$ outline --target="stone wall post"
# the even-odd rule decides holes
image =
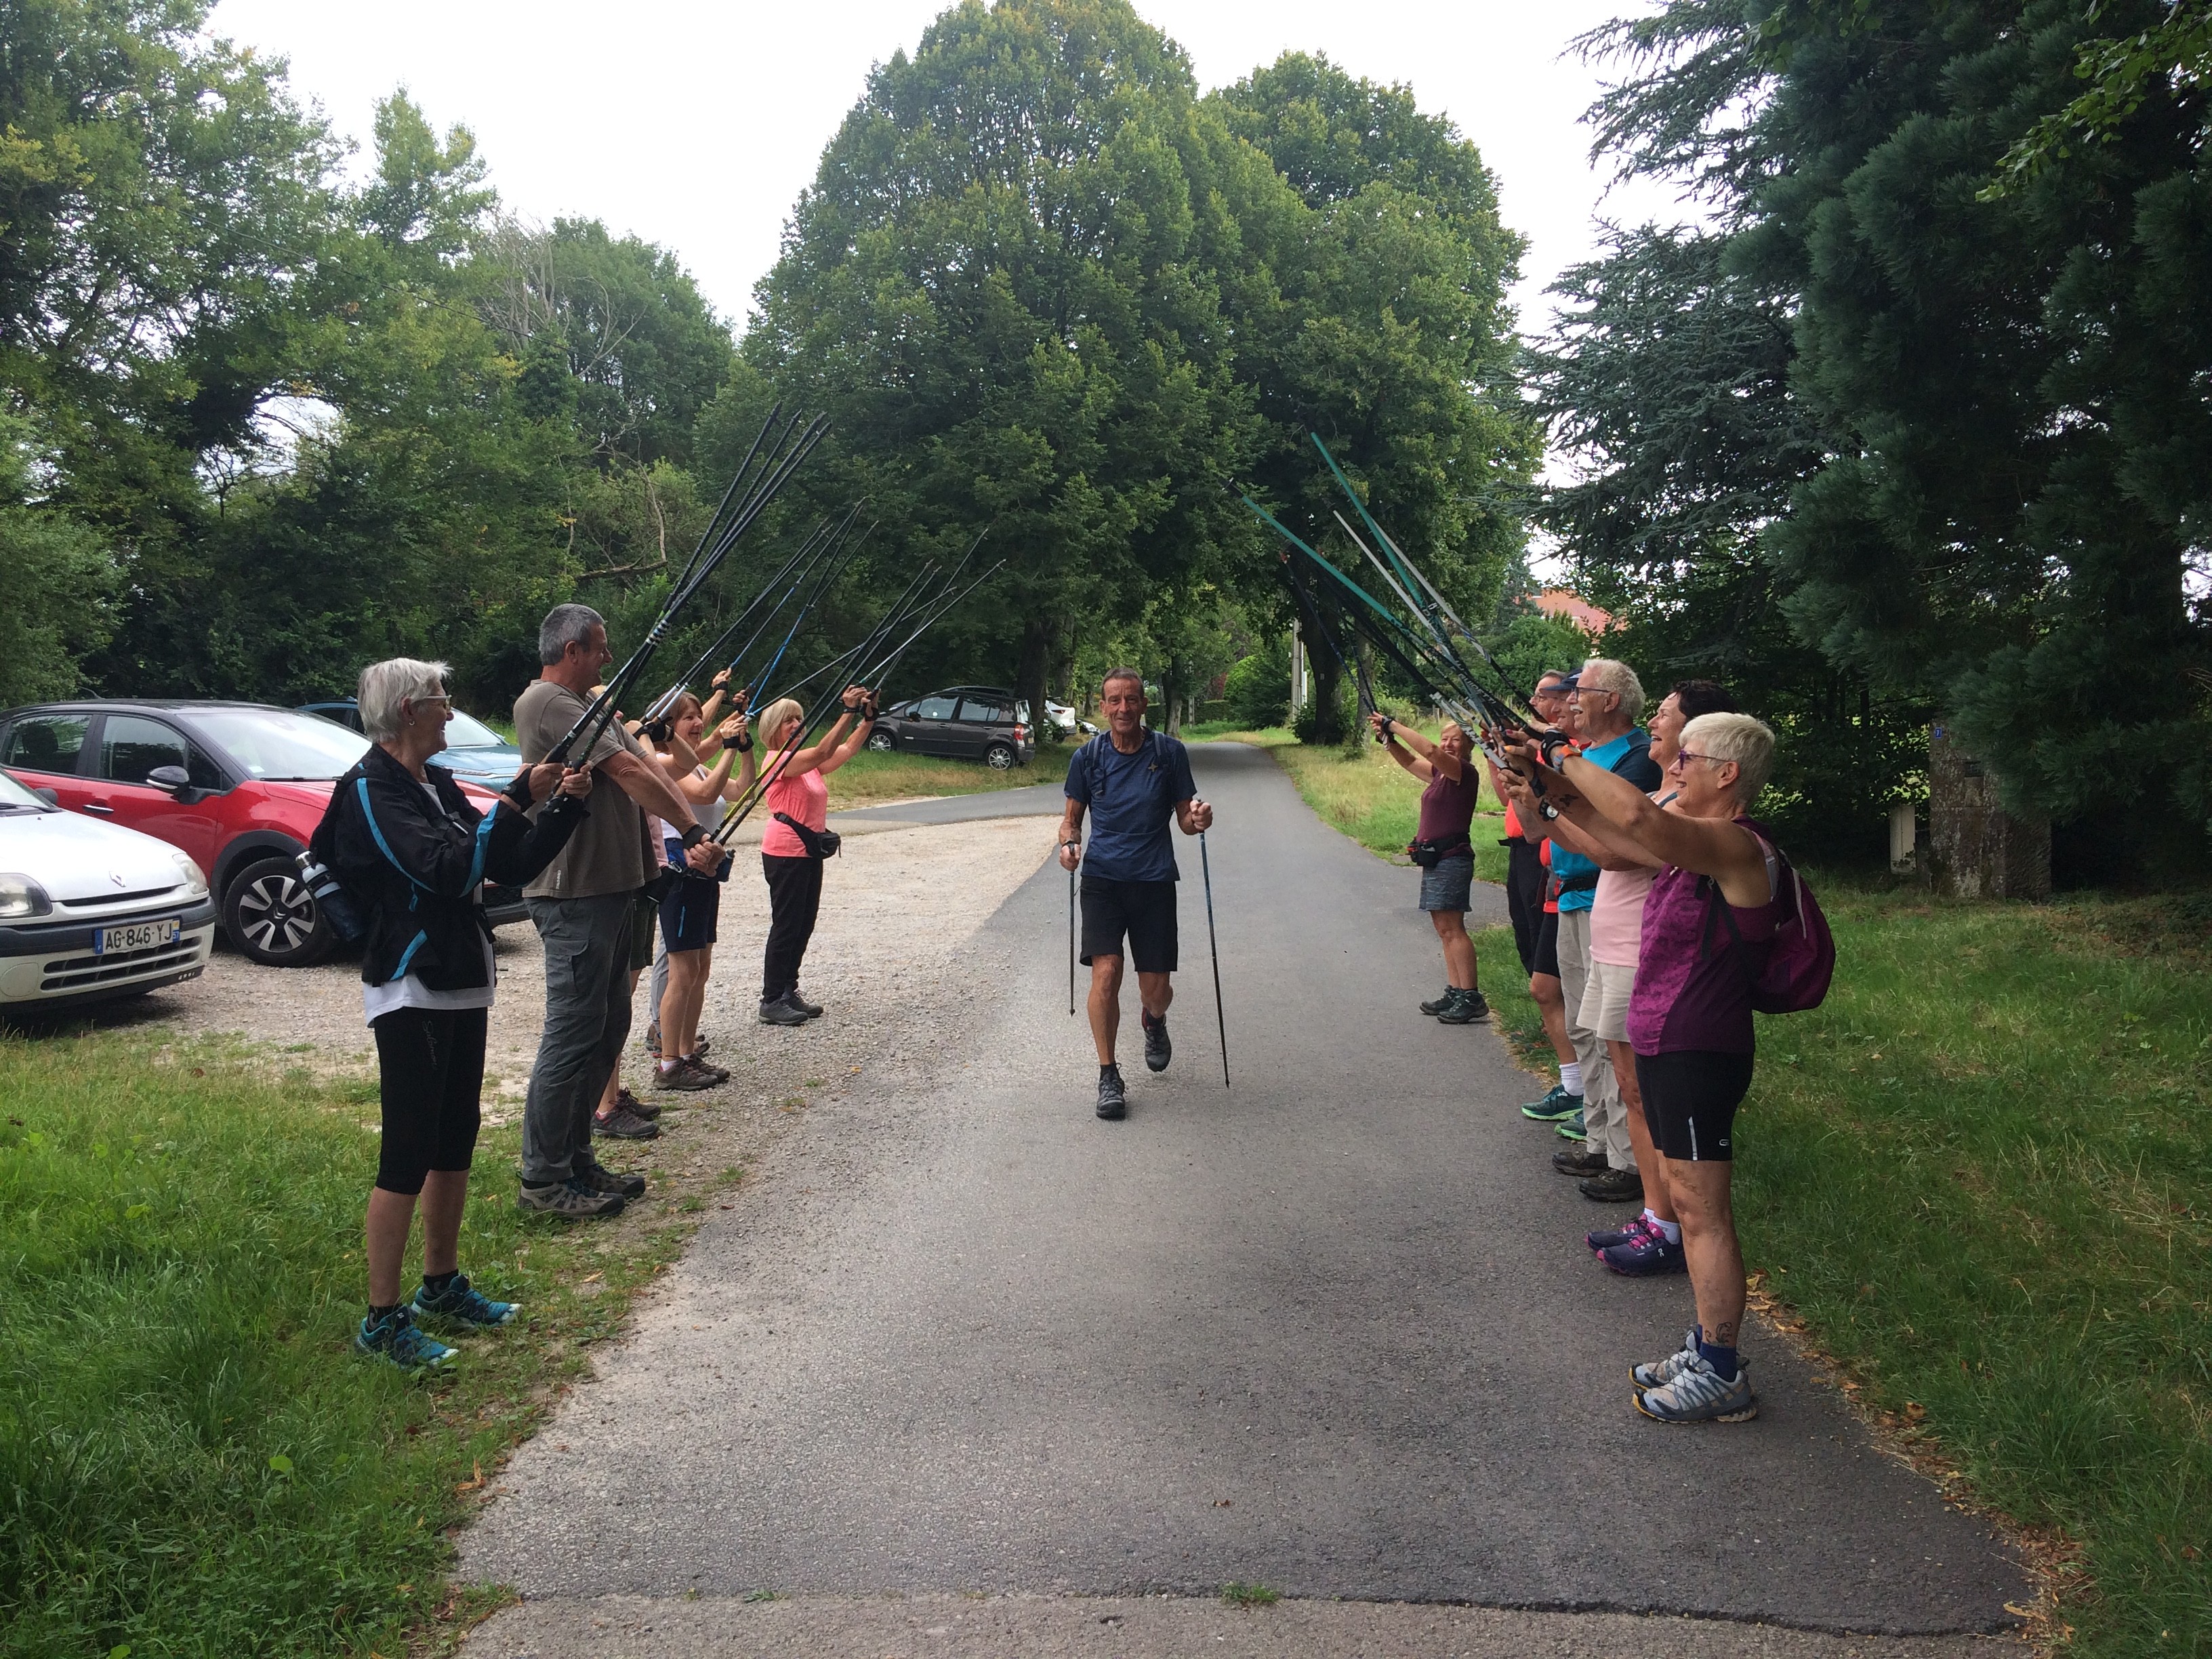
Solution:
[[[2045,815],[2015,816],[2002,807],[1996,776],[1950,738],[1944,725],[1931,727],[1929,817],[1930,856],[1936,890],[1954,896],[2038,900],[2049,897],[2051,889],[2050,823]]]

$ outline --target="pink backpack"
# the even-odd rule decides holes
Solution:
[[[1822,1004],[1832,977],[1837,956],[1832,934],[1813,891],[1785,855],[1755,829],[1753,832],[1766,853],[1774,895],[1775,935],[1764,968],[1753,978],[1751,1002],[1755,1012],[1775,1014],[1811,1010]],[[1701,878],[1708,891],[1709,916],[1717,910],[1737,946],[1743,942],[1729,906],[1722,898],[1717,884]]]

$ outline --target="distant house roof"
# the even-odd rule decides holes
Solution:
[[[1608,613],[1589,604],[1571,592],[1562,588],[1547,588],[1538,593],[1533,601],[1538,610],[1546,615],[1566,617],[1592,636],[1601,635],[1611,626],[1613,619]]]

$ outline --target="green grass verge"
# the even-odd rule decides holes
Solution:
[[[1932,903],[1916,895],[1820,882],[1840,956],[1837,981],[1820,1011],[1761,1020],[1759,1073],[1741,1119],[1737,1206],[1747,1258],[1784,1322],[1798,1326],[1863,1401],[1965,1482],[1960,1491],[2031,1528],[2052,1528],[2079,1547],[2079,1576],[2062,1576],[2051,1638],[2071,1652],[2120,1659],[2212,1651],[2212,1279],[2205,1241],[2212,1185],[2212,986],[2204,946],[2212,914],[2205,901],[2068,899],[2045,906]],[[1533,1067],[1551,1070],[1533,1005],[1513,974],[1483,979],[1502,1028]],[[1477,939],[1486,963],[1513,962],[1510,934],[1493,928]]]
[[[23,1656],[318,1656],[434,1649],[471,1613],[446,1587],[451,1530],[469,1516],[498,1460],[583,1366],[587,1346],[617,1332],[635,1290],[676,1254],[700,1198],[668,1199],[597,1233],[523,1214],[514,1204],[515,1130],[488,1131],[480,1147],[463,1237],[463,1264],[488,1291],[525,1304],[520,1326],[465,1340],[452,1374],[422,1383],[351,1357],[349,1343],[365,1296],[360,1225],[376,1158],[374,1085],[280,1077],[216,1042],[178,1045],[103,1033],[0,1040],[0,1651]]]
[[[984,793],[1039,784],[1062,784],[1073,744],[1038,744],[1032,764],[996,771],[980,762],[923,756],[860,752],[830,777],[832,811],[899,799]]]

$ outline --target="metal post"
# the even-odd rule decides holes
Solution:
[[[1231,1087],[1225,1036],[1225,1018],[1223,1009],[1218,968],[1218,957],[1206,831],[1201,830],[1199,835],[1208,924],[1210,949],[1217,1007],[1217,1024],[1220,1039],[1224,1089]]]

